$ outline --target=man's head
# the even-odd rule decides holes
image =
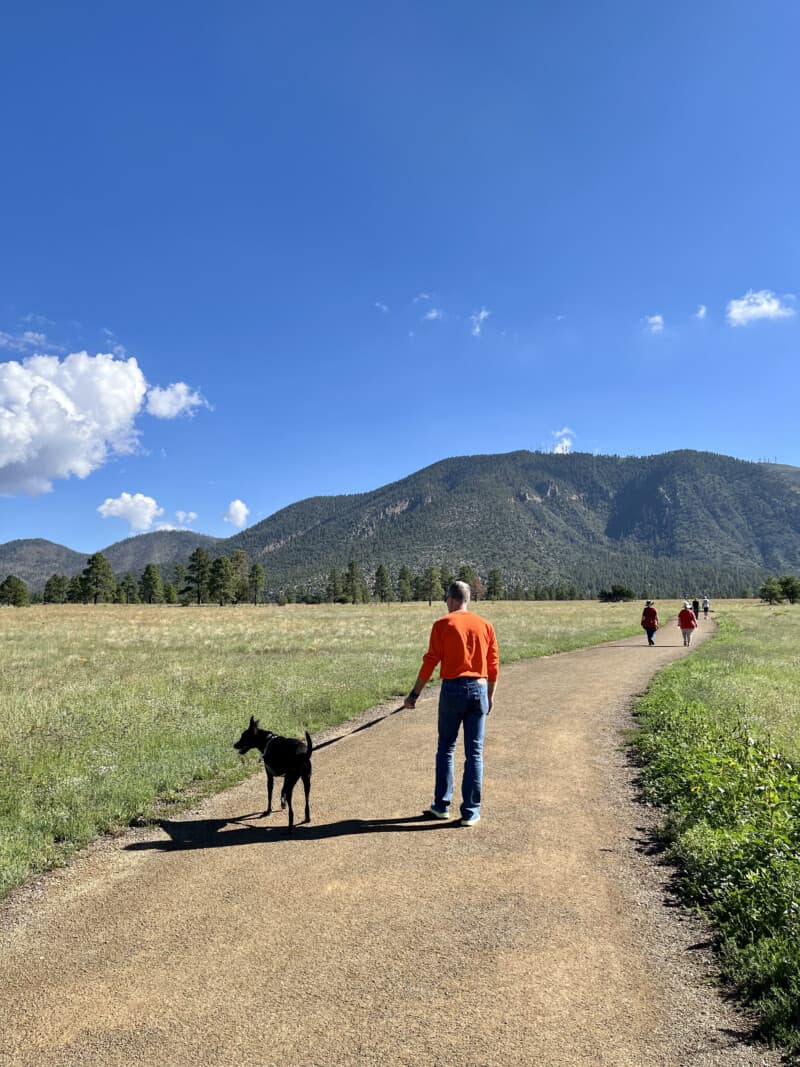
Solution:
[[[471,597],[471,590],[468,583],[461,581],[453,581],[448,587],[445,599],[450,610],[457,610],[461,608],[466,608],[470,601]]]

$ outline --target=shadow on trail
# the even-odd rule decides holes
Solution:
[[[458,828],[457,820],[447,821],[433,820],[425,815],[380,819],[349,819],[327,824],[296,823],[294,833],[288,834],[285,822],[272,826],[254,826],[246,820],[262,817],[260,812],[236,818],[180,821],[162,820],[158,825],[170,839],[131,843],[125,846],[125,851],[178,851],[188,849],[200,849],[310,840],[319,840],[360,834],[412,832]]]

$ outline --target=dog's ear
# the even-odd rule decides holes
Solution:
[[[251,716],[250,719],[249,729],[252,730],[258,727],[258,721],[253,718],[255,717]]]

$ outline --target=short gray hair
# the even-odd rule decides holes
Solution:
[[[455,581],[450,583],[447,590],[447,598],[452,598],[468,604],[471,599],[471,589],[469,584],[463,581]]]

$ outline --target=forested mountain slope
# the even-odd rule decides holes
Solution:
[[[770,573],[800,573],[800,469],[748,462],[710,453],[683,450],[644,458],[518,451],[506,454],[460,457],[443,460],[394,483],[367,493],[305,499],[228,539],[213,539],[183,531],[151,533],[114,544],[104,551],[116,573],[141,570],[149,561],[165,565],[185,560],[199,544],[213,556],[241,548],[266,570],[268,589],[323,583],[330,571],[356,559],[368,575],[382,562],[395,571],[403,563],[416,572],[428,564],[458,566],[468,562],[484,575],[493,567],[502,570],[507,585],[529,586],[568,583],[587,596],[616,581],[652,590],[656,595],[676,594],[706,586],[717,595],[740,593]],[[82,556],[65,568],[69,550],[55,546],[51,562],[40,551],[25,574],[11,564],[21,558],[20,546],[47,542],[17,542],[0,546],[0,575],[11,572],[40,585],[51,572],[74,573],[86,562]]]

